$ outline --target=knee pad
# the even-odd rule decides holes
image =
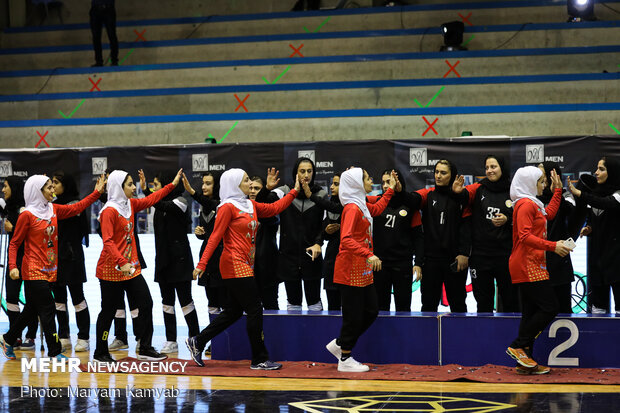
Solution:
[[[75,305],[74,306],[75,311],[76,313],[84,310],[88,308],[87,304],[85,300],[83,300],[83,301]],[[123,318],[124,316],[124,309],[123,311]],[[117,311],[118,313],[118,310]]]
[[[165,304],[161,307],[163,307],[163,311],[165,314],[169,314],[173,315],[175,314],[175,310],[174,305],[167,305]]]
[[[61,311],[65,312],[67,311],[67,307],[66,304],[62,303],[60,303],[56,302],[55,305],[56,311]]]
[[[182,311],[184,315],[185,316],[192,312],[193,311],[195,311],[195,306],[193,301],[190,302],[190,303],[185,306],[182,307]]]

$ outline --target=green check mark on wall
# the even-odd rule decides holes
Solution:
[[[331,16],[327,18],[312,32],[314,33],[318,32],[324,24],[325,25],[331,18]],[[303,29],[308,33],[310,33],[310,32],[304,25]]]
[[[219,140],[217,140],[217,142],[218,144],[222,142],[235,127],[237,125],[238,121],[226,132],[226,134]],[[208,137],[212,139],[216,139],[210,134],[208,134]]]
[[[78,105],[68,116],[63,113],[62,111],[58,110],[59,113],[66,119],[67,119],[71,118],[76,111],[80,108],[83,103],[84,103],[85,99],[82,99],[82,100]]]
[[[264,77],[261,78],[268,84],[275,84],[290,68],[290,64],[273,82],[270,82]]]
[[[420,108],[425,108],[429,106],[443,90],[446,87],[441,87],[441,88],[432,98],[425,106],[423,106],[419,103],[417,99],[414,99],[414,100],[418,106],[422,107]]]

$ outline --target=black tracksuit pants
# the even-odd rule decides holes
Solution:
[[[7,313],[9,320],[10,327],[12,327],[17,321],[20,315],[19,300],[20,292],[23,280],[20,278],[16,280],[11,279],[7,271],[6,278],[6,293]],[[25,336],[26,338],[35,339],[38,326],[38,319],[36,315],[33,315],[32,319],[26,325],[28,329]],[[19,335],[17,338],[21,338],[21,331]]]
[[[480,262],[484,261],[484,268],[471,268],[471,275],[473,291],[477,304],[477,313],[487,312],[492,313],[495,307],[495,280],[497,283],[497,288],[501,306],[498,306],[498,312],[519,312],[517,287],[512,284],[508,263],[508,257],[484,257],[478,256],[472,259],[472,262]]]
[[[342,325],[339,338],[337,339],[337,343],[344,351],[352,351],[359,338],[372,324],[378,316],[378,307],[377,294],[373,283],[365,287],[356,287],[345,285],[339,285],[341,293],[342,303]]]
[[[83,284],[81,282],[68,285],[55,283],[52,288],[56,307],[56,315],[58,320],[59,338],[70,338],[69,318],[67,308],[67,288],[69,289],[74,307],[76,316],[76,321],[78,328],[78,339],[89,340],[90,316],[83,289]]]
[[[109,332],[119,304],[124,298],[124,293],[126,293],[131,307],[135,307],[138,311],[137,318],[139,321],[137,336],[140,340],[140,351],[146,350],[152,348],[153,323],[152,314],[153,303],[148,286],[142,275],[140,275],[125,281],[110,281],[100,280],[101,296],[101,310],[98,317],[96,326],[97,342],[95,351],[95,355],[109,354],[108,345],[108,340]]]
[[[374,284],[377,292],[378,300],[378,307],[380,311],[389,311],[391,302],[392,292],[393,291],[396,311],[411,312],[412,289],[413,277],[413,266],[409,263],[389,263],[383,262],[381,271],[374,272]]]
[[[313,279],[295,280],[285,281],[285,285],[288,303],[292,305],[302,305],[302,281],[303,283],[303,292],[305,295],[307,307],[320,302],[321,282],[321,278],[318,279]]]
[[[522,316],[518,336],[511,344],[510,347],[515,348],[532,348],[536,337],[548,326],[558,313],[558,304],[552,286],[548,280],[533,282],[526,282],[517,284],[519,288],[522,308]]]
[[[26,304],[22,312],[17,320],[4,335],[4,339],[8,344],[13,345],[24,329],[32,319],[40,318],[48,349],[47,353],[48,357],[54,357],[61,353],[61,346],[56,329],[55,314],[55,304],[52,292],[52,284],[44,280],[24,280]]]
[[[191,280],[172,283],[159,282],[162,299],[163,314],[167,341],[177,342],[177,327],[175,309],[175,293],[179,301],[188,327],[189,337],[196,336],[199,332],[199,326],[197,314],[191,293]]]
[[[245,277],[243,278],[224,279],[223,281],[228,291],[229,298],[222,312],[205,328],[196,336],[198,346],[202,351],[208,342],[229,327],[240,318],[244,311],[247,315],[246,328],[250,342],[252,353],[252,364],[257,364],[269,360],[269,355],[264,343],[263,332],[263,310],[258,289],[254,277]]]
[[[558,304],[558,313],[572,313],[572,285],[573,284],[569,283],[553,286],[553,288]]]
[[[466,288],[467,270],[456,272],[451,271],[450,267],[451,261],[447,259],[443,260],[437,260],[427,257],[422,271],[423,275],[421,282],[422,306],[421,312],[437,312],[442,296],[442,286],[445,285],[445,289],[451,312],[467,312],[466,301]]]
[[[116,31],[116,13],[114,7],[100,6],[93,6],[90,10],[90,23],[96,64],[103,65],[102,48],[101,40],[103,27],[105,26],[110,44],[110,57],[113,64],[118,62],[118,57],[119,49]]]

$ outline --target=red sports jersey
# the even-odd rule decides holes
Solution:
[[[334,270],[334,283],[360,287],[364,287],[373,283],[373,272],[371,264],[367,260],[373,255],[372,236],[369,222],[357,205],[350,203],[345,206],[342,213],[340,231],[341,235],[340,248],[336,260]],[[367,203],[368,210],[373,217],[381,214],[388,204],[394,192],[389,188],[376,203]]]
[[[293,188],[286,196],[274,203],[266,204],[253,201],[254,212],[249,214],[240,210],[230,203],[227,203],[218,208],[214,228],[197,268],[204,271],[211,256],[223,237],[223,250],[220,260],[220,271],[223,279],[252,277],[255,257],[255,239],[259,223],[256,218],[266,218],[274,216],[280,213],[290,205],[297,195],[297,191]]]
[[[556,189],[550,202],[546,209],[547,215],[543,215],[538,206],[532,201],[526,198],[520,200],[514,205],[513,222],[513,246],[509,261],[509,267],[513,285],[519,283],[540,281],[549,279],[549,274],[546,265],[545,251],[554,251],[557,243],[546,240],[547,234],[547,220],[553,220],[559,208],[562,195],[562,189]]]
[[[58,235],[58,228],[57,221],[77,215],[97,200],[101,193],[95,191],[84,199],[74,204],[68,205],[52,204],[54,212],[50,220],[43,220],[34,216],[31,212],[26,210],[20,214],[15,227],[15,232],[9,247],[9,270],[16,268],[17,251],[24,241],[24,256],[21,269],[21,275],[23,280],[45,280],[49,282],[55,282],[57,277]]]
[[[174,189],[174,184],[168,184],[163,188],[144,198],[139,199],[131,198],[131,214],[129,218],[122,217],[114,207],[109,207],[102,211],[100,218],[103,247],[97,266],[96,273],[97,278],[108,281],[123,281],[131,279],[141,274],[141,267],[135,247],[134,226],[135,213],[152,206],[160,201]],[[114,267],[121,267],[128,262],[135,268],[135,272],[127,276]]]

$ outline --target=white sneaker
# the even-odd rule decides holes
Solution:
[[[72,348],[72,344],[70,339],[66,338],[61,338],[60,340],[61,348],[61,352],[65,352],[71,349]]]
[[[177,342],[167,341],[166,340],[163,347],[160,351],[160,353],[166,354],[173,353],[178,353],[178,346]]]
[[[342,350],[340,346],[339,345],[338,346],[336,340],[338,339],[333,339],[331,342],[326,345],[326,349],[339,360],[341,359],[342,354]]]
[[[354,357],[350,357],[343,361],[339,360],[338,365],[338,371],[343,372],[365,372],[369,370],[368,366],[360,363],[353,358]]]
[[[109,350],[119,350],[128,349],[128,344],[119,339],[115,338],[114,340],[108,347]]]
[[[76,345],[74,349],[75,352],[86,352],[90,350],[89,344],[89,340],[78,339]]]

